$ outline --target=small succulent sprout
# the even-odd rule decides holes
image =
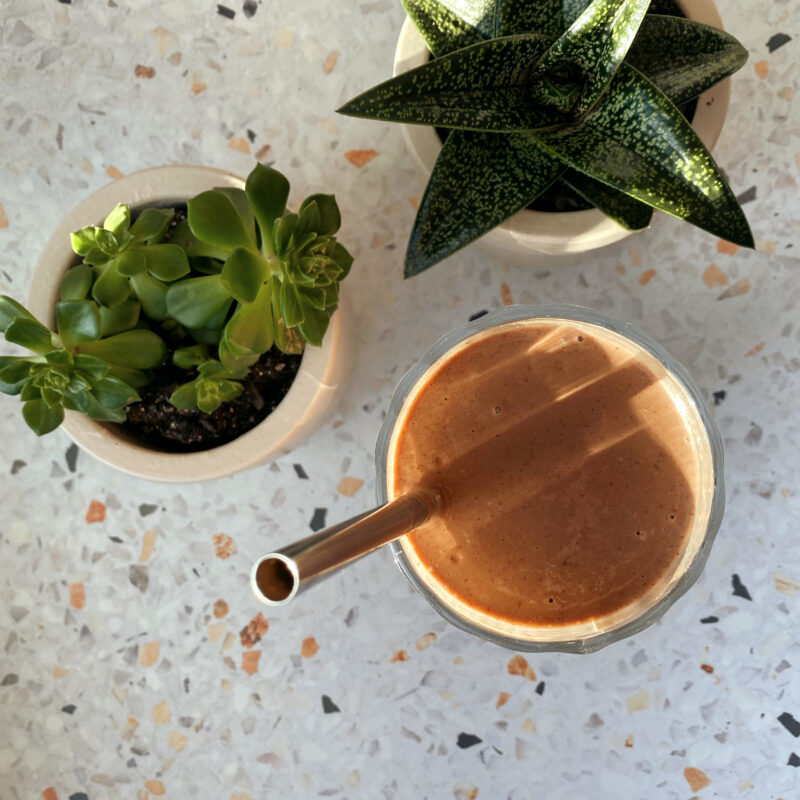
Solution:
[[[231,371],[223,364],[215,360],[209,360],[197,366],[198,376],[191,381],[183,384],[176,389],[169,398],[171,404],[178,409],[185,410],[198,408],[202,412],[209,414],[217,410],[222,403],[235,399],[242,393],[243,387],[240,381],[246,376],[248,370]]]
[[[71,234],[72,250],[84,258],[83,264],[65,273],[61,288],[62,299],[83,299],[90,295],[101,305],[112,310],[128,301],[132,295],[152,320],[166,319],[166,292],[168,284],[188,274],[189,266],[185,251],[175,244],[161,243],[174,216],[174,209],[146,208],[132,225],[129,206],[119,204],[106,218],[102,227],[89,226]]]
[[[288,180],[277,170],[258,164],[248,177],[245,189],[220,188],[204,192],[188,202],[187,225],[179,225],[173,236],[203,274],[176,281],[167,290],[167,313],[190,330],[198,342],[219,345],[219,359],[229,370],[238,371],[251,365],[274,344],[283,352],[300,352],[304,343],[319,346],[338,302],[338,285],[350,269],[353,259],[335,237],[342,221],[334,196],[319,194],[307,198],[296,214],[285,210],[290,188]]]
[[[159,365],[167,352],[163,341],[152,331],[142,329],[130,330],[102,339],[101,312],[93,301],[85,300],[65,300],[56,304],[57,334],[50,331],[17,302],[7,296],[0,296],[0,328],[7,341],[32,351],[33,355],[0,357],[0,391],[21,397],[25,422],[40,436],[61,425],[65,410],[79,411],[96,420],[121,422],[126,418],[125,405],[140,398],[135,389],[147,382],[143,370]]]

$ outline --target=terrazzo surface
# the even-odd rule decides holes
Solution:
[[[760,250],[744,253],[658,214],[650,231],[589,256],[509,265],[473,246],[412,281],[402,281],[402,251],[424,183],[412,169],[398,127],[335,116],[336,106],[386,75],[404,12],[396,0],[344,3],[248,2],[3,0],[0,6],[0,291],[25,298],[31,265],[65,210],[119,174],[163,163],[200,163],[246,174],[258,157],[290,174],[297,199],[319,189],[335,190],[346,221],[340,238],[357,257],[347,288],[356,314],[355,371],[334,417],[308,442],[275,462],[209,485],[167,486],[127,477],[79,452],[60,431],[39,441],[26,429],[13,400],[0,398],[0,588],[0,797],[12,799],[197,798],[430,798],[784,798],[800,798],[800,411],[800,263],[792,258],[800,246],[800,9],[795,1],[725,0],[723,18],[750,50],[750,61],[734,80],[732,110],[716,152],[750,218]],[[373,445],[393,389],[403,372],[436,338],[474,313],[510,303],[579,303],[642,326],[691,369],[721,427],[726,447],[727,513],[707,567],[695,587],[653,628],[590,656],[513,654],[451,628],[414,594],[383,550],[314,588],[286,609],[264,612],[249,594],[248,571],[257,555],[315,527],[347,518],[374,503]]]

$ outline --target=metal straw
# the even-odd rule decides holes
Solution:
[[[251,573],[251,585],[254,593],[261,602],[270,605],[282,605],[288,603],[302,590],[315,581],[324,577],[423,524],[440,509],[440,496],[432,491],[420,490],[331,527],[265,555],[254,564]]]

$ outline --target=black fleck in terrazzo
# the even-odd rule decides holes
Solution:
[[[481,738],[473,734],[461,732],[458,735],[456,743],[459,748],[466,749],[482,742]]]
[[[753,600],[746,586],[741,581],[738,574],[733,574],[731,579],[732,589],[732,593],[734,596],[742,598],[749,601]]]
[[[790,712],[784,712],[779,715],[777,719],[790,734],[795,737],[800,737],[800,723]]]
[[[340,709],[337,704],[333,702],[329,696],[324,693],[321,698],[322,707],[324,714],[339,713]]]
[[[327,508],[315,508],[311,519],[309,525],[312,531],[316,532],[326,527]]]

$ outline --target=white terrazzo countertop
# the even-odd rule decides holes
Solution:
[[[311,440],[288,456],[228,480],[175,488],[117,474],[73,447],[61,431],[38,441],[23,423],[16,401],[0,398],[0,797],[10,799],[215,798],[234,800],[298,797],[407,799],[768,798],[800,798],[800,410],[800,225],[800,17],[796,0],[726,0],[721,7],[727,25],[750,49],[751,61],[734,79],[732,108],[716,154],[743,200],[758,242],[758,253],[738,251],[660,214],[645,233],[589,256],[509,265],[473,246],[412,281],[402,281],[401,259],[423,182],[412,170],[398,127],[335,116],[337,105],[390,73],[393,47],[404,15],[398,0],[197,2],[186,0],[2,0],[0,7],[0,291],[25,298],[31,265],[66,209],[117,175],[164,163],[200,163],[247,174],[257,156],[289,174],[297,197],[319,190],[335,190],[346,220],[341,237],[357,259],[347,287],[357,312],[356,370],[337,414]],[[403,371],[440,335],[478,311],[510,303],[580,303],[644,328],[689,367],[715,413],[726,444],[727,513],[707,568],[697,584],[654,628],[590,656],[553,655],[518,657],[447,626],[408,586],[384,550],[313,589],[288,608],[264,614],[251,596],[247,574],[254,558],[317,521],[343,520],[374,503],[373,446],[393,388]]]

